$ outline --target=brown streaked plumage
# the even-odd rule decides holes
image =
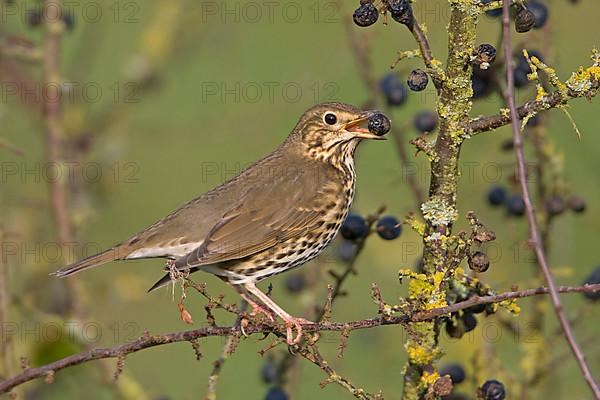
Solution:
[[[256,282],[300,265],[317,256],[333,238],[338,231],[350,208],[353,199],[355,182],[354,152],[361,139],[382,139],[360,126],[375,112],[364,112],[353,106],[340,103],[324,103],[314,106],[305,112],[289,136],[275,151],[250,166],[237,176],[186,204],[149,227],[110,249],[67,266],[53,273],[61,277],[111,261],[156,257],[167,258],[168,273],[149,290],[155,289],[169,283],[177,271],[190,272],[201,270],[217,275],[230,284],[251,304],[255,312],[263,312],[272,317],[269,310],[282,317],[288,329],[288,343],[292,344],[300,341],[303,320],[289,315],[255,286]],[[292,327],[296,328],[297,334],[292,336]]]

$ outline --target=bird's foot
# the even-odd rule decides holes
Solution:
[[[303,318],[293,317],[289,317],[284,319],[286,327],[286,341],[289,346],[297,344],[301,341],[303,332],[303,325],[311,325],[315,323]],[[293,331],[294,327],[296,331],[296,335],[294,337]]]
[[[258,316],[261,314],[265,315],[270,322],[275,322],[275,319],[271,311],[264,308],[257,304],[253,302],[249,303],[253,309],[248,315],[253,318]],[[245,330],[245,329],[250,323],[250,319],[243,317],[240,322],[240,331],[244,337],[249,337]]]

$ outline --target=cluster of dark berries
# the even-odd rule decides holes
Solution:
[[[387,116],[381,113],[377,113],[369,118],[368,123],[368,131],[378,136],[382,136],[386,134],[390,131],[391,127],[391,122]]]
[[[543,2],[532,0],[525,3],[525,6],[520,6],[515,15],[515,30],[520,33],[528,32],[532,29],[540,29],[545,25],[549,15],[548,7]]]
[[[461,338],[464,334],[473,330],[477,325],[477,319],[474,314],[486,313],[486,315],[494,314],[497,308],[492,304],[477,304],[461,311],[452,313],[449,318],[445,318],[445,326],[447,334],[453,338]],[[450,288],[446,294],[446,300],[448,304],[455,304],[465,301],[474,296],[485,294],[480,287],[470,288],[461,287],[451,283]]]
[[[482,386],[478,390],[479,394],[479,398],[486,400],[504,400],[506,397],[506,391],[504,385],[500,382],[496,380],[491,379],[484,382]]]
[[[383,77],[380,81],[380,88],[384,96],[385,96],[386,102],[389,106],[399,106],[405,103],[408,95],[408,91],[406,85],[401,81],[396,73],[389,73]]]
[[[350,241],[356,241],[365,237],[369,232],[369,227],[365,219],[361,216],[357,214],[349,214],[343,224],[342,224],[340,232],[343,238]],[[374,231],[384,240],[393,240],[400,236],[402,229],[401,223],[394,216],[384,216],[378,220]]]
[[[370,228],[366,220],[361,215],[350,213],[340,228],[340,233],[343,238],[338,251],[339,256],[342,261],[349,262],[353,259],[357,251],[357,242],[363,239],[368,235]],[[393,240],[399,237],[402,232],[402,225],[394,216],[383,216],[377,222],[374,230],[380,238],[387,240]]]
[[[509,196],[505,188],[501,186],[493,186],[488,192],[487,198],[489,203],[493,206],[499,206],[503,205],[506,209],[508,215],[513,216],[520,216],[524,215],[525,211],[525,204],[522,196],[517,194]]]
[[[522,216],[525,211],[525,204],[522,196],[518,195],[508,196],[506,189],[501,186],[493,186],[488,192],[488,202],[493,206],[497,206],[504,205],[509,215],[514,216]],[[562,196],[556,194],[545,199],[545,209],[550,216],[557,216],[563,213],[567,208],[576,213],[581,213],[585,211],[586,207],[586,200],[578,196],[571,196],[567,202]]]
[[[586,208],[586,200],[579,196],[571,196],[566,203],[561,196],[555,195],[548,199],[546,203],[547,212],[553,215],[557,215],[563,212],[567,206],[572,212],[579,214],[584,212]]]
[[[412,9],[409,0],[383,0],[384,9],[380,11],[385,13],[390,12],[392,19],[412,29],[414,22],[414,18]],[[367,27],[376,23],[379,17],[380,12],[373,3],[374,0],[360,0],[360,4],[353,14],[353,20],[356,25],[360,27]]]
[[[438,122],[438,114],[435,112],[426,110],[428,111],[422,111],[416,114],[414,118],[414,125],[417,131],[423,134],[433,132],[437,128]]]
[[[584,280],[583,285],[587,285],[600,284],[600,266],[597,266],[589,276]],[[589,292],[583,293],[584,297],[588,299],[589,300],[595,301],[600,300],[600,291],[596,291],[598,292]]]
[[[32,27],[37,27],[41,25],[45,18],[44,13],[40,10],[35,11],[30,11],[25,14],[25,18],[28,25]],[[64,24],[66,29],[70,31],[74,28],[75,21],[73,15],[64,11],[61,16],[61,19]]]

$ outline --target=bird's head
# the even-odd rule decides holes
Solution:
[[[328,159],[337,154],[352,154],[358,143],[363,139],[370,139],[381,140],[386,138],[370,132],[367,128],[369,118],[375,115],[379,111],[364,111],[351,105],[340,103],[322,103],[312,107],[304,113],[298,122],[291,136],[296,142],[300,142],[310,155],[320,159]]]

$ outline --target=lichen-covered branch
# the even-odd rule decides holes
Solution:
[[[432,152],[429,156],[431,163],[431,180],[428,200],[421,206],[426,225],[423,233],[424,249],[424,269],[428,285],[427,296],[419,292],[421,285],[412,285],[408,295],[426,309],[431,301],[445,303],[445,296],[441,285],[442,279],[447,273],[446,268],[449,242],[443,239],[451,235],[452,226],[458,215],[456,208],[456,197],[459,176],[458,169],[459,154],[464,135],[464,128],[469,119],[472,105],[471,71],[470,58],[475,46],[476,30],[479,13],[479,2],[472,0],[452,0],[450,4],[450,21],[448,29],[448,56],[444,79],[439,90],[438,112],[440,120],[440,130]],[[405,344],[409,359],[404,379],[403,400],[415,400],[420,398],[433,386],[435,374],[434,362],[442,355],[438,345],[439,321],[414,322],[411,327],[416,334],[411,336]]]
[[[580,98],[589,98],[595,96],[597,91],[600,87],[600,67],[596,62],[586,69],[582,68],[571,76],[566,82],[567,92],[564,93],[557,91],[545,95],[538,99],[534,99],[516,108],[516,114],[519,120],[521,120],[528,116],[534,116],[542,111],[558,107],[573,99]],[[465,135],[473,136],[479,133],[486,132],[502,127],[511,123],[511,117],[509,113],[503,112],[496,115],[477,118],[470,121],[465,128]]]

